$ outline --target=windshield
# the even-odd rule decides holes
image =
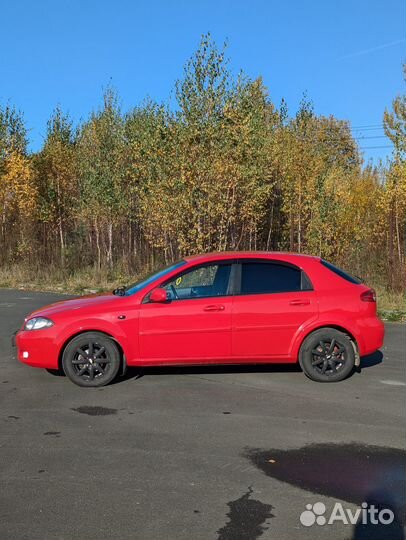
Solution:
[[[174,270],[181,267],[186,264],[186,261],[182,260],[156,272],[155,271],[145,276],[140,280],[133,284],[125,288],[125,295],[131,295],[141,290],[156,280],[168,274]]]

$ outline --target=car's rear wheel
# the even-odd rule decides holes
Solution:
[[[348,377],[353,372],[355,361],[355,351],[349,336],[344,333],[333,328],[324,328],[314,332],[307,337],[303,343],[299,355],[299,362],[305,374],[312,380],[320,382],[338,382]]]
[[[68,343],[64,351],[62,359],[62,366],[65,373],[71,381],[80,386],[89,387],[100,387],[109,384],[116,376],[120,367],[120,352],[115,342],[110,338],[104,334],[97,332],[86,332],[75,337]]]

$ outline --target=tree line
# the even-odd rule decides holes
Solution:
[[[208,34],[185,67],[183,77],[176,84],[176,107],[149,100],[129,111],[122,111],[117,93],[110,87],[105,92],[102,106],[76,127],[59,106],[50,116],[42,149],[32,154],[27,151],[27,131],[22,114],[12,106],[0,106],[0,208],[1,214],[0,267],[12,269],[16,265],[37,269],[46,267],[51,279],[54,268],[69,273],[85,268],[113,273],[136,274],[193,253],[229,250],[286,250],[320,255],[375,284],[393,291],[404,290],[406,279],[406,96],[399,96],[383,117],[385,131],[394,144],[393,156],[385,166],[365,165],[348,121],[315,114],[311,102],[303,100],[296,114],[290,116],[286,103],[274,104],[261,78],[252,80],[243,74],[234,76],[229,67],[224,48],[218,48]]]

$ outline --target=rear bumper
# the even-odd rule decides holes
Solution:
[[[378,317],[371,317],[358,321],[359,332],[358,343],[360,356],[365,356],[373,353],[378,350],[383,346],[385,333],[385,328],[383,323]]]

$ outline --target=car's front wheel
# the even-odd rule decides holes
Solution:
[[[310,379],[320,382],[337,382],[343,380],[351,374],[354,368],[355,362],[355,351],[349,336],[344,333],[333,328],[324,328],[314,332],[307,337],[303,343],[299,355],[299,362],[304,372]]]
[[[71,381],[80,386],[89,387],[100,387],[109,384],[116,376],[120,367],[120,352],[116,343],[106,335],[98,332],[86,332],[75,337],[68,343],[63,353],[62,360],[62,366],[65,373]]]

